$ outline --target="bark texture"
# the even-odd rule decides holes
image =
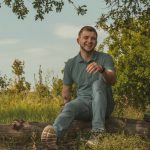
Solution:
[[[22,143],[30,143],[30,146],[33,150],[42,145],[40,144],[37,147],[37,143],[40,143],[40,138],[42,132],[44,127],[48,125],[49,123],[32,122],[28,122],[21,120],[16,120],[11,124],[1,124],[0,127],[0,143],[6,143],[4,142],[7,141],[14,141],[10,145],[13,150],[13,146],[15,147],[14,150],[18,150],[21,149],[23,150],[22,145]],[[116,118],[113,117],[106,121],[106,129],[108,133],[113,133],[120,132],[124,131],[125,133],[132,134],[137,134],[143,136],[150,136],[150,122],[148,122],[141,120],[128,119]],[[79,135],[79,134],[86,135],[90,131],[91,127],[91,122],[84,122],[75,120],[68,131],[66,136],[65,138],[70,140],[65,140],[67,141],[66,143],[64,139],[64,145],[68,146],[70,143],[71,148],[74,144],[74,143]],[[4,145],[0,144],[0,149],[5,150]],[[77,149],[76,147],[73,149]],[[26,149],[28,148],[23,147]]]

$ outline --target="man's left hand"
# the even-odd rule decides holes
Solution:
[[[103,67],[95,62],[90,63],[86,68],[86,70],[88,73],[92,73],[95,74],[97,72],[101,72],[103,69]]]

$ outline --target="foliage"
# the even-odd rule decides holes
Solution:
[[[141,20],[148,21],[150,17],[150,1],[148,0],[105,0],[106,4],[107,5],[109,10],[107,13],[103,14],[102,14],[97,23],[97,27],[100,27],[107,31],[112,30],[112,29],[116,30],[123,27],[125,28],[129,28],[131,27],[133,22],[134,22],[133,18],[137,18]]]
[[[30,91],[30,88],[31,84],[25,80],[24,73],[25,73],[24,70],[24,62],[18,59],[15,59],[12,66],[12,71],[15,75],[15,78],[12,84],[11,86],[10,84],[10,91],[13,92],[17,93]]]
[[[52,81],[52,85],[51,96],[54,97],[61,96],[61,94],[63,86],[63,80],[58,78],[59,77],[53,77]],[[77,88],[77,86],[75,83],[72,85],[71,98],[72,100],[76,98],[77,90],[76,92]]]
[[[132,106],[126,106],[122,103],[124,102],[120,103],[122,102],[118,103],[121,105],[117,105],[119,104],[117,103],[116,107],[113,112],[112,115],[114,117],[125,118],[129,118],[134,119],[143,120],[144,114],[143,110],[142,110],[138,108],[134,109],[136,108]]]
[[[35,89],[37,93],[40,98],[43,97],[49,97],[50,95],[49,87],[43,84],[36,84],[36,89]]]
[[[125,133],[117,134],[119,133],[115,134],[107,134],[109,133],[106,134],[99,138],[98,142],[95,146],[94,145],[92,149],[95,150],[123,150],[121,149],[126,150],[132,150],[137,149],[144,150],[144,149],[146,150],[150,145],[146,139],[144,139],[137,135],[133,135],[131,136],[123,134]],[[82,142],[81,148],[80,146],[80,150],[86,150],[88,149]]]
[[[20,78],[24,73],[24,69],[23,71],[24,67],[24,62],[19,60],[20,59],[15,59],[13,63],[12,68],[13,70],[12,71],[18,78],[19,81],[20,79]]]
[[[32,5],[34,10],[36,11],[35,20],[39,20],[38,19],[42,20],[44,19],[44,15],[49,13],[55,10],[57,14],[58,13],[61,12],[64,6],[64,3],[67,1],[61,0],[34,0],[31,2],[28,1],[28,3],[24,0],[2,0],[4,1],[0,3],[0,6],[5,5],[11,8],[13,13],[15,13],[18,17],[18,19],[24,19],[27,15],[29,12],[29,2]],[[75,10],[76,10],[78,15],[82,15],[86,14],[87,8],[86,10],[86,5],[78,6],[76,6],[74,2],[71,0],[67,0],[68,3],[74,6]]]
[[[21,120],[22,119],[26,121],[30,121],[47,122],[53,122],[60,109],[60,99],[59,97],[51,98],[39,98],[36,92],[31,92],[26,95],[28,96],[23,97],[19,94],[13,95],[15,94],[8,94],[8,93],[0,95],[0,104],[1,102],[0,109],[0,123],[12,123],[13,120],[17,119]]]
[[[30,92],[27,97],[21,98],[20,95],[14,95],[16,96],[6,94],[0,95],[0,104],[1,102],[0,109],[0,123],[4,124],[4,123],[8,124],[12,123],[13,120],[17,119],[21,120],[22,119],[26,121],[33,122],[46,122],[52,124],[54,120],[58,114],[60,110],[60,107],[61,101],[60,97],[50,98],[45,98],[39,99],[37,94],[34,92]],[[131,136],[126,135],[122,133],[121,134],[117,133],[118,134],[106,134],[102,140],[101,138],[95,150],[104,149],[108,150],[125,149],[137,149],[135,148],[141,149],[145,149],[149,146],[147,140],[135,135]],[[87,150],[83,142],[80,146],[79,150]],[[27,141],[26,141],[24,149],[28,145]],[[134,110],[133,108],[131,112],[130,110],[131,116]],[[10,146],[11,146],[15,143],[13,141]],[[17,145],[13,145],[13,148],[17,147],[15,146]],[[8,144],[8,139],[7,142]]]
[[[5,74],[4,76],[0,76],[0,93],[8,91],[7,90],[8,86],[10,82],[10,79],[7,79],[7,76]]]
[[[39,79],[37,82],[34,74],[35,86],[35,91],[38,95],[40,98],[45,97],[49,97],[50,95],[50,91],[49,86],[43,83],[42,69],[40,64],[38,75],[39,75]]]
[[[144,108],[149,102],[149,98],[150,76],[150,68],[149,70],[150,62],[150,40],[148,35],[149,29],[149,28],[145,22],[142,24],[140,20],[135,19],[133,23],[132,24],[133,29],[121,28],[118,30],[109,30],[109,35],[105,40],[102,47],[106,46],[109,48],[109,52],[114,58],[116,66],[117,74],[117,83],[114,87],[115,97],[117,101],[127,105],[129,104],[137,107],[141,107]]]
[[[146,14],[150,14],[148,13],[150,10],[150,4],[149,0],[103,0],[107,3],[106,4],[110,10],[107,14],[105,14],[101,15],[100,20],[100,21],[104,28],[108,27],[109,26],[105,24],[106,21],[111,19],[112,20],[116,19],[115,23],[113,24],[120,25],[118,21],[118,20],[122,19],[125,20],[126,23],[130,23],[129,18],[132,18],[133,16],[137,17],[142,16],[143,18],[143,14],[147,19],[149,17],[144,15]],[[5,5],[11,8],[13,13],[15,13],[18,17],[20,19],[24,19],[27,15],[29,12],[29,3],[31,3],[32,6],[35,11],[36,11],[35,20],[39,20],[38,19],[42,20],[44,19],[44,15],[49,13],[53,11],[56,11],[56,13],[61,12],[64,6],[66,1],[62,0],[33,0],[32,2],[27,2],[24,0],[4,0],[0,3],[0,7],[3,7],[1,6]],[[67,0],[68,4],[69,4],[73,5],[78,15],[82,15],[86,14],[87,9],[85,4],[81,6],[77,6],[74,1],[70,0]]]
[[[77,95],[77,84],[75,82],[72,86],[72,99],[75,99]]]
[[[57,77],[53,77],[52,82],[52,86],[51,93],[52,97],[62,96],[61,95],[63,83],[62,80]]]
[[[99,47],[100,49],[107,48],[109,49],[109,52],[113,57],[115,61],[117,73],[117,83],[114,87],[115,98],[120,108],[124,105],[131,105],[137,107],[144,108],[149,102],[149,98],[150,76],[150,68],[149,70],[150,62],[150,41],[149,37],[150,33],[150,24],[149,20],[150,16],[149,10],[150,12],[150,1],[146,0],[145,1],[139,0],[136,1],[132,0],[128,1],[118,0],[107,1],[107,5],[111,7],[110,11],[104,15],[102,15],[100,19],[97,23],[97,28],[102,28],[107,31],[109,35]]]

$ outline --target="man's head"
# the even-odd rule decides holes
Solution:
[[[87,53],[91,53],[93,52],[95,47],[96,47],[97,41],[97,36],[98,36],[96,31],[95,28],[94,28],[90,26],[86,26],[82,27],[78,34],[78,36],[77,41],[80,46],[80,51],[83,52]]]
[[[97,36],[97,32],[95,28],[91,26],[85,26],[81,28],[78,34],[79,37],[82,33],[84,31],[94,32],[96,35],[96,39],[98,35]]]

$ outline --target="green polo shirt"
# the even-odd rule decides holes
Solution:
[[[84,60],[80,55],[80,53],[76,56],[68,60],[65,65],[64,74],[63,83],[66,85],[71,85],[74,83],[78,84],[77,85],[77,96],[91,96],[92,94],[92,85],[94,81],[99,79],[101,76],[102,75],[98,72],[94,74],[91,74],[86,71],[86,69],[87,65],[93,61],[94,61],[99,64],[103,66],[106,70],[110,70],[114,71],[114,64],[111,56],[105,53],[101,52],[94,51],[93,55],[92,56],[92,60],[89,62],[84,61]]]

